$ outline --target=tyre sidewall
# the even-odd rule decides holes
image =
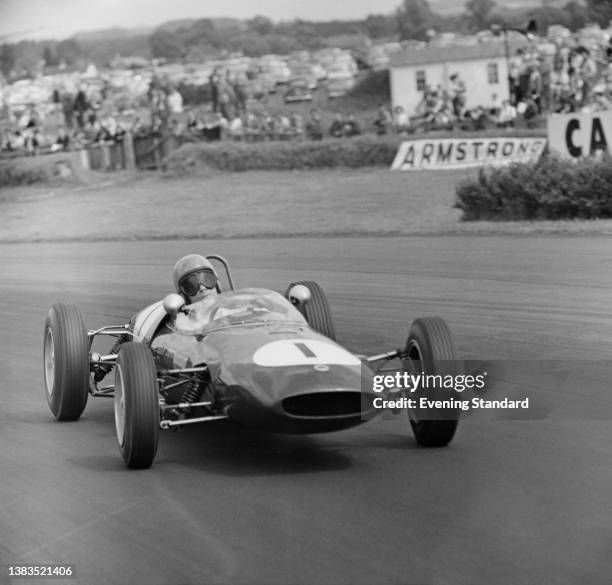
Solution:
[[[46,380],[46,372],[43,372],[46,399],[52,413],[59,420],[75,420],[79,418],[85,408],[88,396],[89,382],[89,352],[87,332],[81,314],[75,306],[58,304],[53,306],[47,316],[44,329],[44,344],[49,330],[53,339],[54,355],[53,392],[49,393]]]
[[[121,444],[117,433],[117,441],[120,452],[127,466],[131,468],[147,468],[151,466],[157,450],[159,429],[159,399],[155,365],[152,355],[148,347],[141,343],[128,342],[122,345],[118,355],[116,376],[121,376],[124,402],[124,419],[123,440]]]
[[[441,318],[431,318],[416,319],[411,326],[405,349],[409,352],[413,346],[418,347],[421,357],[420,370],[426,374],[437,374],[443,376],[450,374],[454,375],[462,372],[462,365],[456,356],[456,352],[450,333],[446,324]],[[457,428],[460,411],[456,408],[438,409],[435,413],[427,410],[427,417],[416,421],[409,415],[409,420],[418,443],[424,446],[443,446],[448,444],[452,439]],[[446,400],[457,397],[457,393],[453,390],[437,388],[432,391],[424,390],[416,395],[417,401],[422,395],[434,400]]]

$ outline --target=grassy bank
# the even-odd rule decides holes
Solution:
[[[32,186],[1,190],[0,210],[3,220],[0,241],[127,239],[147,239],[312,235],[398,235],[452,233],[480,234],[495,233],[612,233],[612,221],[516,222],[460,222],[460,210],[453,209],[456,184],[474,171],[424,172],[391,172],[386,169],[358,169],[350,170],[220,173],[176,179],[162,178],[158,175],[145,175],[135,180],[102,186],[56,190]]]

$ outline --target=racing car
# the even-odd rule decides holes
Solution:
[[[291,282],[284,294],[263,288],[235,288],[228,261],[216,254],[207,257],[226,277],[216,283],[217,294],[212,305],[204,312],[187,304],[181,295],[174,293],[138,312],[125,324],[88,330],[77,306],[58,302],[49,309],[44,328],[43,360],[45,395],[51,411],[58,421],[75,421],[82,415],[89,397],[113,397],[116,437],[121,455],[127,468],[148,468],[154,463],[160,430],[223,419],[249,428],[281,433],[315,433],[337,431],[365,423],[380,413],[372,381],[379,372],[402,371],[444,374],[461,369],[448,326],[438,317],[419,318],[412,323],[405,346],[387,352],[368,356],[351,352],[338,343],[328,301],[321,287],[314,281]],[[453,439],[458,423],[458,410],[446,408],[424,416],[418,408],[406,408],[417,443],[425,447],[445,446]],[[116,338],[115,346],[107,353],[93,350],[103,339]],[[108,381],[114,371],[114,383]]]

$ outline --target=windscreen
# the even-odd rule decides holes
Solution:
[[[196,335],[231,326],[282,323],[293,323],[299,325],[305,325],[306,321],[299,311],[292,306],[290,302],[277,292],[264,289],[242,289],[235,291],[230,291],[187,306],[188,314],[178,314],[173,328],[178,332]]]

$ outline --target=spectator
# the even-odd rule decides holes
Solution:
[[[376,127],[376,131],[378,135],[386,135],[388,131],[389,127],[392,123],[392,118],[391,114],[388,109],[385,105],[381,104],[378,109],[376,118],[374,121],[374,126]]]
[[[341,138],[344,134],[344,129],[345,123],[343,117],[341,113],[337,112],[334,116],[334,120],[332,122],[330,126],[329,131],[330,136],[336,138]]]
[[[541,103],[542,83],[540,71],[538,67],[532,67],[530,73],[529,88],[531,96],[536,105],[538,114],[542,113],[541,112]]]
[[[243,122],[241,117],[236,116],[228,123],[228,133],[229,137],[236,141],[241,141],[244,136],[244,127]]]
[[[539,64],[539,69],[541,81],[541,96],[540,107],[542,112],[548,112],[551,110],[552,102],[552,64],[549,58],[541,58]]]
[[[196,115],[194,111],[190,111],[187,115],[187,120],[186,124],[188,133],[194,134],[199,131],[198,126],[198,121]]]
[[[466,112],[465,117],[471,121],[471,129],[475,131],[480,131],[486,129],[487,120],[487,116],[485,111],[483,107],[479,106],[470,111]]]
[[[74,102],[72,95],[68,92],[64,92],[61,96],[61,100],[62,108],[64,119],[64,123],[67,129],[71,130],[73,127],[73,122],[74,110],[73,106]]]
[[[409,119],[407,114],[402,106],[399,105],[394,108],[394,115],[393,124],[395,132],[399,134],[409,131]]]
[[[312,108],[310,112],[310,116],[308,121],[306,125],[306,133],[309,139],[319,141],[317,140],[322,140],[323,136],[322,124],[319,112],[316,108]]]
[[[221,80],[218,85],[218,110],[224,118],[228,120],[233,118],[233,105],[235,102],[235,96],[232,88],[228,82],[224,80]]]
[[[454,116],[458,118],[462,117],[465,106],[466,100],[465,93],[466,95],[466,85],[457,72],[450,76],[451,86],[451,97]]]
[[[527,127],[533,127],[535,123],[535,119],[538,114],[538,110],[537,103],[535,98],[537,94],[533,93],[525,100],[522,114],[527,123]]]
[[[353,113],[349,112],[345,121],[344,126],[343,132],[344,136],[349,137],[357,136],[361,134],[361,130],[360,126]]]
[[[172,118],[171,122],[170,131],[171,135],[176,138],[183,137],[185,128],[182,122],[177,118]],[[117,139],[118,134],[116,134]]]
[[[499,97],[497,93],[493,93],[491,97],[491,107],[489,111],[490,115],[493,119],[497,119],[499,117],[502,104]]]
[[[64,150],[64,151],[69,150],[70,142],[70,138],[67,133],[64,127],[60,127],[58,131],[58,135],[53,145],[51,145],[51,150],[55,152],[55,151]]]
[[[523,59],[522,57],[523,53],[522,49],[517,49],[515,56],[510,59],[509,66],[510,99],[512,104],[517,104],[522,98],[520,91],[520,75],[523,64]]]
[[[517,114],[516,108],[511,104],[509,100],[504,100],[500,109],[497,119],[496,126],[499,128],[505,128],[514,127],[515,121]]]
[[[218,66],[213,69],[213,71],[209,77],[209,83],[211,91],[211,95],[213,111],[216,112],[219,107],[219,85],[222,79],[220,69]]]
[[[235,104],[238,115],[246,115],[247,97],[248,99],[247,90],[247,80],[245,76],[241,74],[235,76],[232,86],[235,98]]]
[[[291,138],[291,122],[289,118],[285,112],[281,112],[275,117],[274,122],[274,134],[277,139],[285,140]]]
[[[594,89],[594,93],[595,97],[594,102],[590,111],[597,112],[612,110],[612,103],[605,95],[605,90],[603,86],[596,86]]]
[[[291,131],[294,137],[298,139],[302,139],[304,135],[304,123],[303,119],[301,115],[295,112],[291,112],[290,117]]]
[[[90,106],[85,92],[85,86],[81,85],[77,94],[74,101],[73,107],[73,111],[76,112],[77,123],[79,128],[84,129],[86,121],[85,114],[88,110]]]
[[[174,88],[172,88],[169,93],[167,97],[167,104],[170,114],[181,114],[183,111],[183,99],[180,93]]]

